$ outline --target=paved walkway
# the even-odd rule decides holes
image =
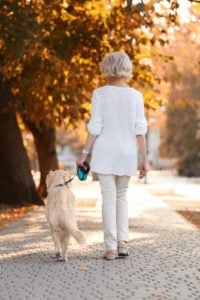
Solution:
[[[139,300],[200,300],[200,233],[180,215],[170,209],[161,199],[150,194],[145,185],[141,184],[135,185],[131,184],[128,194],[129,199],[130,251],[130,257],[123,259],[118,259],[111,262],[102,259],[103,249],[103,239],[101,219],[101,208],[100,193],[98,182],[89,182],[85,183],[74,182],[73,189],[77,197],[88,198],[89,203],[97,199],[97,207],[82,207],[77,210],[80,229],[84,230],[88,242],[83,248],[71,240],[67,263],[56,262],[52,257],[53,246],[48,227],[44,215],[44,209],[40,208],[0,230],[0,255],[1,259],[0,266],[0,300],[41,300],[45,299],[52,300],[62,299],[67,300],[109,300],[126,299]]]

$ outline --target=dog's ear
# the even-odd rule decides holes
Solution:
[[[46,177],[46,185],[48,189],[51,184],[52,184],[53,180],[53,173],[55,172],[51,171],[50,171]]]

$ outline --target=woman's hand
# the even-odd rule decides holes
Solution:
[[[85,154],[82,154],[79,159],[76,160],[76,171],[78,168],[78,166],[83,166],[83,163],[87,160],[87,156],[89,155]]]
[[[148,172],[150,168],[149,164],[147,164],[149,163],[145,161],[141,161],[139,165],[139,178],[141,179],[146,176],[146,175]]]
[[[92,134],[88,133],[86,143],[83,149],[89,149],[87,150],[91,152],[91,150],[95,141],[97,136],[93,136]],[[78,168],[78,166],[83,166],[83,163],[87,160],[89,153],[88,154],[82,153],[80,157],[76,161],[76,172]]]

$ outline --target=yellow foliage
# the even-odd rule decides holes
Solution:
[[[59,16],[58,12],[54,9],[52,11],[52,15],[54,18],[58,18]]]
[[[48,100],[51,104],[53,102],[53,98],[50,94],[48,97]]]
[[[73,14],[68,13],[63,7],[61,10],[61,19],[64,21],[66,21],[70,23],[71,22],[75,20],[76,20],[77,17],[72,15]]]

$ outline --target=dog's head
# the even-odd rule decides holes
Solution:
[[[61,184],[62,184],[70,179],[70,175],[68,171],[60,170],[56,170],[54,171],[50,171],[46,177],[46,185],[48,190],[52,185]]]

